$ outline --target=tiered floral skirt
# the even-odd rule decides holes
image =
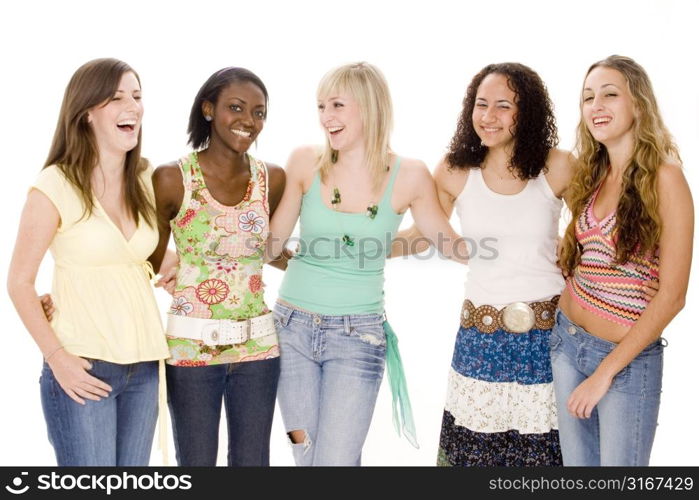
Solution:
[[[510,333],[500,329],[492,333],[482,333],[474,327],[467,328],[459,327],[450,372],[441,432],[438,462],[439,466],[545,466],[562,465],[557,425],[557,414],[553,389],[549,347],[549,337],[551,330],[533,329],[525,333]]]

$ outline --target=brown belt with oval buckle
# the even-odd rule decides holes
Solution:
[[[547,301],[527,303],[523,302],[516,302],[500,309],[487,305],[482,305],[476,308],[470,300],[465,300],[462,308],[460,324],[465,328],[476,327],[481,333],[492,333],[499,329],[503,329],[510,333],[525,333],[533,328],[540,329],[551,329],[555,322],[555,312],[560,295],[556,295]]]

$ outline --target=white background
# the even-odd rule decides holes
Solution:
[[[213,71],[232,65],[250,68],[264,80],[270,93],[269,118],[255,154],[267,161],[283,165],[292,147],[323,140],[315,116],[315,86],[326,69],[348,62],[366,60],[382,68],[391,87],[395,108],[394,149],[401,155],[420,158],[433,167],[452,137],[467,82],[481,67],[492,62],[519,61],[537,70],[547,84],[555,105],[562,147],[571,149],[578,116],[578,99],[584,73],[591,63],[614,53],[634,57],[650,74],[667,124],[679,144],[689,181],[696,194],[699,183],[699,108],[696,61],[698,6],[696,0],[555,2],[545,1],[452,2],[448,1],[261,1],[77,1],[45,2],[2,2],[0,41],[2,63],[0,132],[3,176],[1,203],[4,217],[0,269],[4,284],[20,212],[28,189],[46,158],[65,86],[76,67],[95,57],[115,57],[125,60],[141,74],[146,109],[143,152],[155,165],[178,158],[187,151],[185,134],[190,106],[198,88]],[[363,456],[365,465],[432,465],[435,461],[448,370],[462,296],[464,268],[434,258],[426,262],[413,258],[388,263],[386,271],[387,314],[399,336],[416,418],[420,451],[397,437],[391,425],[390,394],[384,382]],[[3,354],[0,363],[0,465],[54,465],[39,401],[40,353],[16,316],[3,285],[0,290]],[[664,388],[659,425],[651,461],[655,465],[697,465],[697,352],[697,277],[696,269],[685,309],[667,329]],[[278,412],[272,434],[272,465],[291,465],[292,460]],[[266,268],[267,302],[272,305],[283,273]],[[45,258],[37,284],[39,292],[50,290],[51,256]],[[169,306],[165,293],[156,291],[163,311]],[[225,444],[219,452],[219,463],[225,463]],[[162,463],[154,448],[152,464]]]

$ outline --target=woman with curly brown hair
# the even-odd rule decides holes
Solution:
[[[558,295],[565,284],[556,262],[558,223],[563,203],[562,197],[573,174],[568,152],[557,150],[557,131],[552,106],[543,82],[533,70],[519,63],[489,64],[473,78],[467,90],[462,111],[448,153],[436,169],[435,176],[442,207],[449,216],[455,207],[461,221],[462,233],[472,244],[464,304],[451,367],[440,440],[438,464],[449,466],[528,466],[561,464],[548,344]],[[416,241],[417,232],[413,228],[402,235],[409,241]],[[394,255],[405,252],[398,240],[394,245]],[[412,251],[420,251],[420,245],[410,245]]]
[[[582,92],[577,147],[580,166],[571,185],[569,198],[573,219],[567,230],[561,253],[561,265],[568,278],[551,338],[551,354],[565,465],[648,465],[660,403],[663,352],[662,331],[684,306],[692,255],[693,217],[692,197],[683,174],[678,151],[661,118],[649,78],[641,66],[628,57],[612,56],[589,67]],[[662,285],[651,302],[644,294],[642,280],[660,276]]]

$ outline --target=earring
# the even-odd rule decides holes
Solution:
[[[331,163],[336,163],[338,159],[338,153],[340,153],[336,150],[332,150],[331,155]]]
[[[207,122],[211,122],[212,120],[212,116],[210,115],[204,115],[204,117]]]

